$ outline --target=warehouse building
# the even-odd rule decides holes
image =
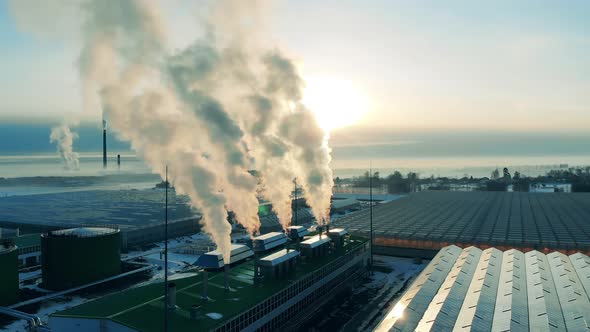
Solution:
[[[451,244],[455,244],[461,247],[475,246],[481,248],[495,247],[501,250],[515,248],[525,252],[535,250],[546,253],[553,251],[590,253],[590,193],[551,194],[512,192],[432,192],[416,193],[394,201],[376,205],[373,210],[374,243],[376,252],[404,256],[432,257],[442,248]],[[364,210],[341,217],[333,223],[345,228],[354,235],[369,235],[369,208]]]
[[[121,230],[122,249],[137,247],[163,240],[163,217],[162,212],[164,195],[162,191],[156,190],[96,190],[88,191],[45,194],[22,196],[11,196],[0,199],[0,208],[3,212],[0,221],[0,227],[15,229],[19,228],[21,232],[36,233],[42,233],[55,230],[85,227],[98,227],[115,225]],[[200,231],[199,221],[201,217],[199,213],[190,207],[188,197],[170,192],[169,207],[169,225],[168,229],[170,237],[178,237],[196,233]],[[26,244],[32,243],[36,240],[32,238]],[[38,236],[35,244],[40,245]],[[29,255],[23,258],[31,257],[35,255]]]
[[[568,255],[558,252],[546,254],[537,251],[523,252],[513,249],[503,252],[495,248],[481,249],[474,247],[462,249],[456,246],[449,246],[442,249],[414,281],[377,327],[375,331],[533,331],[587,331],[590,327],[590,258],[582,253]]]

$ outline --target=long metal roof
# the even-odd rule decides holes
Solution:
[[[224,266],[223,255],[221,251],[216,249],[202,255],[195,261],[194,265],[206,268],[220,268]],[[253,251],[249,247],[245,245],[237,244],[231,244],[231,249],[230,264],[234,264],[254,255]]]
[[[422,317],[456,260],[463,250],[456,246],[449,246],[442,249],[433,259],[430,263],[417,278],[394,307],[387,315],[376,330],[380,332],[389,331],[413,331]]]
[[[512,192],[432,192],[415,193],[391,202],[376,205],[373,210],[373,225],[376,241],[401,240],[397,245],[402,246],[405,240],[425,243],[437,247],[429,249],[440,249],[449,243],[460,244],[464,246],[475,245],[522,249],[526,251],[535,249],[542,251],[546,249],[555,250],[590,251],[590,204],[590,193],[556,193],[552,194]],[[334,221],[335,227],[344,227],[354,235],[369,234],[369,208],[363,210],[343,216]]]
[[[259,260],[260,265],[265,266],[274,266],[292,259],[300,255],[299,251],[283,249],[279,251],[264,257]]]
[[[491,247],[483,251],[473,246],[463,250],[453,245],[442,249],[426,268],[415,280],[374,331],[559,331],[590,331],[590,258],[580,252],[569,256],[555,251],[546,255],[537,251],[523,252],[513,249],[503,252]]]

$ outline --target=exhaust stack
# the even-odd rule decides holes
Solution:
[[[229,264],[225,264],[224,267],[224,286],[226,291],[229,291],[230,287],[229,286],[229,268],[230,270]]]
[[[169,310],[175,310],[176,308],[176,284],[174,283],[169,283],[168,286],[168,297],[167,306]]]
[[[204,300],[207,300],[208,298],[208,274],[207,270],[203,270],[203,286],[202,295],[201,295]]]
[[[198,320],[200,308],[200,306],[198,305],[193,304],[191,307],[190,312],[190,319],[193,320]]]
[[[103,120],[103,168],[107,169],[107,133],[106,122],[107,121]]]

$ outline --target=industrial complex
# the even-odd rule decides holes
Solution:
[[[590,223],[590,195],[495,192],[421,192],[379,201],[354,197],[332,198],[332,215],[336,217],[330,226],[313,228],[314,219],[304,202],[294,203],[292,225],[284,231],[268,202],[260,201],[261,234],[251,237],[234,224],[228,263],[207,237],[199,233],[199,213],[187,205],[186,197],[173,195],[171,200],[169,234],[175,241],[167,251],[175,270],[167,270],[169,258],[164,259],[161,189],[52,194],[2,198],[0,205],[13,203],[15,208],[3,215],[2,227],[38,232],[4,239],[0,246],[0,297],[0,313],[26,320],[36,331],[159,331],[163,330],[228,331],[295,331],[303,329],[319,308],[344,292],[356,288],[367,277],[373,263],[372,253],[408,257],[406,270],[392,272],[400,282],[386,281],[371,304],[376,311],[357,323],[366,330],[389,331],[579,331],[587,329],[590,321]],[[57,308],[42,322],[38,317],[18,310],[69,294],[80,294],[81,290],[92,295],[76,305]],[[163,282],[164,271],[168,271],[168,283]]]
[[[568,255],[557,252],[546,254],[536,251],[523,252],[513,249],[503,252],[495,248],[481,249],[473,247],[462,249],[456,246],[449,246],[440,250],[427,267],[414,281],[377,327],[375,331],[585,331],[590,329],[590,257],[580,253]]]
[[[308,239],[301,239],[311,244],[320,241],[320,246],[327,245],[324,250],[311,255],[294,247],[274,246],[257,246],[256,258],[251,249],[243,245],[232,245],[231,266],[224,264],[219,252],[204,253],[195,264],[201,268],[189,277],[175,279],[169,286],[169,303],[165,303],[162,282],[132,289],[105,297],[52,315],[49,324],[54,331],[160,331],[164,329],[163,307],[169,306],[169,331],[273,331],[285,327],[287,322],[296,327],[299,319],[303,319],[316,309],[315,305],[322,303],[366,273],[369,255],[369,245],[367,239],[347,235],[341,229],[331,233],[313,236]],[[274,235],[257,240],[274,242]],[[331,238],[339,238],[336,242]]]
[[[453,244],[463,247],[474,246],[481,248],[496,247],[502,251],[514,248],[524,251],[537,250],[546,253],[553,251],[561,251],[565,253],[590,252],[590,194],[581,193],[553,194],[515,192],[439,192],[432,191],[415,193],[391,202],[376,204],[373,210],[373,222],[375,251],[396,255],[432,257],[443,247]],[[336,225],[346,228],[353,234],[368,236],[370,228],[369,210],[365,209],[340,218],[335,221]]]

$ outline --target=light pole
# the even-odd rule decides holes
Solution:
[[[164,256],[165,262],[164,275],[165,279],[164,286],[165,293],[164,304],[164,331],[167,332],[168,330],[168,312],[169,310],[168,305],[169,301],[168,296],[169,296],[168,291],[168,274],[167,276],[168,270],[168,189],[169,185],[168,180],[168,167],[166,164],[165,187],[165,249]]]
[[[372,180],[373,176],[372,171],[372,165],[370,164],[369,180],[370,192],[369,190],[370,200],[370,264],[371,272],[373,269],[373,206],[372,185]]]

